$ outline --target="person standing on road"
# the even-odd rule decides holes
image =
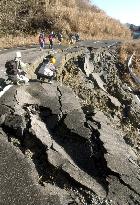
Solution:
[[[78,33],[75,34],[76,41],[77,43],[80,39],[80,37]]]
[[[69,39],[69,44],[75,44],[76,40],[76,38],[74,34],[70,34],[69,38],[70,40]]]
[[[40,33],[39,37],[39,41],[40,49],[41,51],[44,47],[45,45],[45,34],[44,33]]]
[[[58,36],[59,45],[61,45],[62,41],[62,35],[59,31],[57,36]]]
[[[53,45],[54,37],[54,32],[53,31],[49,34],[49,38],[48,36],[49,40],[50,44],[49,43],[49,48],[52,49],[53,49]]]

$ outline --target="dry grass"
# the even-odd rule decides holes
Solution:
[[[136,75],[140,77],[140,40],[133,40],[131,41],[126,42],[121,46],[120,51],[120,62],[123,64],[127,63],[130,57],[134,52],[135,54],[132,60],[133,69]]]
[[[6,37],[1,37],[0,40],[0,48],[10,48],[20,46],[36,45],[40,44],[38,42],[39,33],[37,34],[34,36],[35,35],[26,36],[22,35],[20,36],[14,37],[11,35],[10,35]],[[62,44],[64,45],[68,45],[69,41],[67,39],[63,39]],[[49,45],[48,34],[46,34],[46,44]],[[58,44],[58,40],[56,38],[54,41],[55,44]]]
[[[61,31],[65,37],[74,32],[79,32],[81,38],[84,39],[131,39],[131,34],[129,30],[123,26],[120,22],[109,17],[101,10],[95,6],[91,6],[88,0],[70,0],[72,1],[64,0],[42,0],[38,1],[30,0],[19,0],[17,5],[15,0],[14,0],[5,5],[4,0],[2,0],[0,4],[1,8],[0,30],[0,34],[2,38],[0,38],[0,47],[10,47],[18,45],[24,45],[32,43],[37,43],[37,36],[32,36],[32,32],[33,33],[37,34],[43,29],[47,34],[52,30],[56,31]],[[30,37],[25,37],[22,35],[26,33],[26,35],[31,35]],[[12,37],[16,35],[21,37]],[[6,34],[7,37],[2,37]]]
[[[10,36],[0,38],[0,47],[3,48],[10,48],[18,46],[21,46],[33,44],[37,44],[38,42],[38,38],[37,34],[36,36],[25,36],[27,37],[21,36],[13,37],[12,35],[8,35]]]
[[[129,72],[128,66],[128,62],[133,53],[135,52],[135,56],[134,54],[132,61],[132,65],[133,73],[135,73],[137,77],[139,77],[140,79],[140,41],[135,40],[133,41],[129,41],[122,44],[119,50],[119,61],[121,66],[119,67],[120,75],[120,76],[124,83],[126,83],[133,89],[138,92],[140,91],[140,84],[136,83]]]
[[[57,30],[58,28],[60,29],[65,33],[75,32],[79,32],[80,36],[84,39],[129,39],[131,38],[131,34],[129,30],[123,26],[120,22],[109,17],[102,11],[100,10],[97,11],[88,7],[84,9],[80,10],[76,7],[72,8],[69,8],[61,5],[61,6],[57,5],[55,11],[51,7],[50,12],[56,19],[54,23],[54,26]]]

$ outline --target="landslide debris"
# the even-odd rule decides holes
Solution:
[[[92,48],[87,49],[86,53],[75,58],[70,59],[65,65],[62,74],[62,80],[65,85],[70,86],[79,97],[83,106],[90,105],[90,107],[97,108],[104,112],[107,115],[112,117],[112,120],[118,118],[117,120],[123,130],[129,132],[128,136],[129,140],[133,146],[139,149],[139,123],[140,111],[139,104],[140,102],[139,97],[138,86],[132,84],[124,78],[124,72],[128,73],[129,76],[127,64],[122,64],[120,60],[120,46],[116,46],[108,48]]]
[[[37,176],[34,180],[43,192],[47,194],[46,199],[53,204],[104,205],[120,205],[125,204],[138,205],[140,201],[139,153],[140,149],[139,138],[139,122],[140,116],[139,99],[135,92],[121,79],[121,74],[118,49],[116,45],[109,48],[97,48],[91,47],[86,49],[83,53],[70,58],[64,62],[60,75],[62,75],[62,83],[56,82],[51,85],[46,83],[32,82],[30,86],[12,86],[0,99],[0,115],[1,135],[10,142],[10,147],[15,147],[18,152],[22,153],[24,160],[28,160],[33,165],[32,169]]]

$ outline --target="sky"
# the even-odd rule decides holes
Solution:
[[[140,0],[91,0],[91,3],[96,5],[101,9],[105,11],[107,15],[112,17],[118,20],[122,23],[128,23],[138,25],[140,25]]]

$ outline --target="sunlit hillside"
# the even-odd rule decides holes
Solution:
[[[21,44],[30,43],[30,39],[24,36],[36,36],[42,29],[48,34],[51,30],[64,32],[63,33],[66,38],[71,32],[79,32],[82,39],[128,39],[131,35],[129,30],[125,27],[118,21],[111,18],[106,15],[104,11],[101,10],[95,6],[91,5],[90,0],[40,0],[1,0],[0,3],[0,36],[4,37],[0,46],[5,45],[9,42],[9,44],[13,44],[18,42],[17,36],[23,37],[22,42],[20,39]],[[37,38],[31,38],[34,43],[37,41]],[[7,41],[4,40],[7,35]]]

